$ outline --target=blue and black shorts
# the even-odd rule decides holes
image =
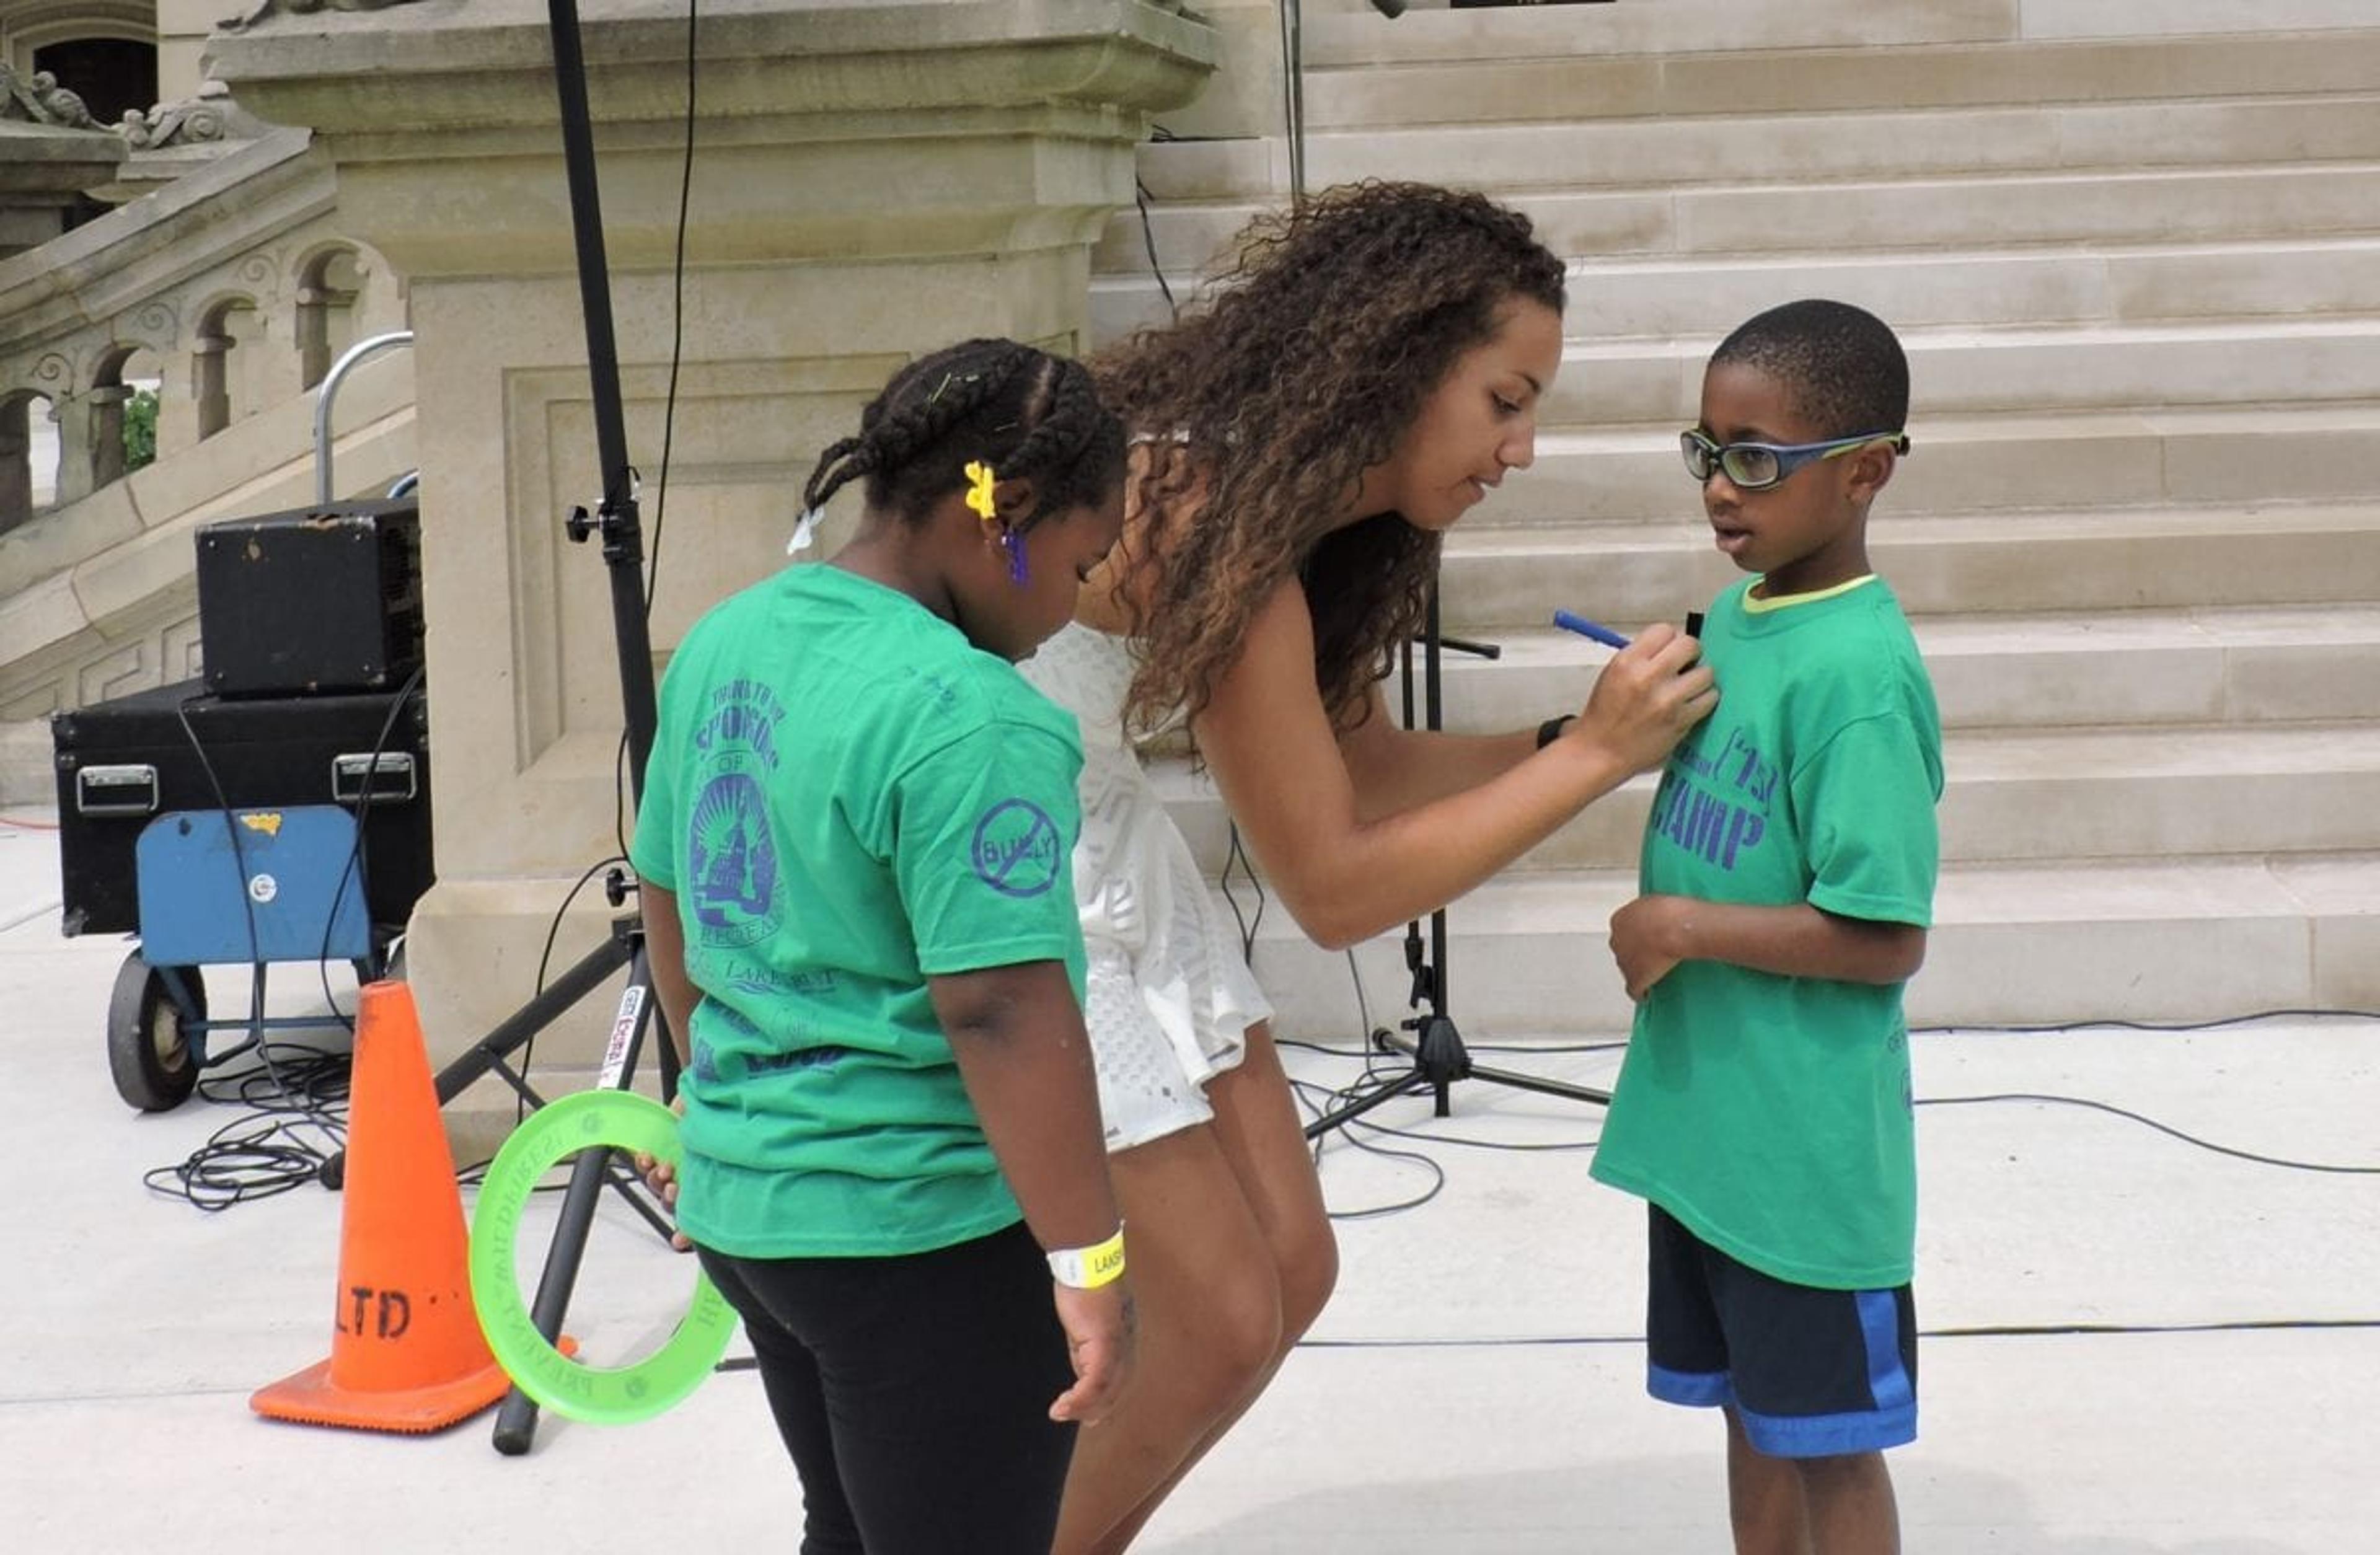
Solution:
[[[1753,1448],[1767,1456],[1803,1458],[1862,1453],[1908,1443],[1916,1438],[1915,1328],[1911,1286],[1872,1292],[1821,1289],[1778,1281],[1706,1245],[1659,1207],[1650,1207],[1648,1303],[1648,1391],[1663,1401],[1690,1406],[1732,1406]]]

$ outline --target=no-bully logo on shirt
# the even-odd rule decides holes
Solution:
[[[990,808],[978,821],[971,844],[971,862],[979,880],[1002,894],[1019,898],[1040,896],[1051,888],[1064,861],[1057,827],[1050,816],[1037,805],[1020,797],[1011,797]]]
[[[700,944],[713,949],[749,946],[775,931],[785,916],[778,889],[780,868],[767,810],[766,780],[783,759],[775,739],[785,712],[767,686],[738,679],[713,692],[711,710],[695,734],[700,788],[689,818],[687,889],[693,904]]]

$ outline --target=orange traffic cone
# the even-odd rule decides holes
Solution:
[[[253,1393],[250,1406],[264,1415],[298,1422],[402,1432],[429,1432],[452,1425],[498,1401],[511,1385],[482,1338],[469,1291],[467,1227],[414,1001],[402,982],[375,982],[362,989],[358,1008],[338,1282],[331,1357]]]

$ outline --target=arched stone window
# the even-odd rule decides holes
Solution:
[[[100,126],[118,124],[127,111],[145,111],[157,102],[158,83],[157,54],[153,43],[112,36],[78,36],[34,48],[31,52],[31,68],[54,75],[58,85],[75,92]]]
[[[0,58],[25,79],[41,70],[54,75],[57,86],[73,91],[101,126],[113,125],[128,109],[145,110],[157,101],[159,89],[157,0],[0,0]]]
[[[65,461],[80,457],[87,462],[87,490],[97,490],[154,458],[155,452],[154,396],[162,383],[155,356],[144,347],[127,346],[114,348],[99,359],[91,387],[84,396],[89,406],[82,422],[83,448],[62,450],[62,482],[67,479]],[[134,400],[146,393],[150,410],[137,432],[143,453],[136,457],[130,426]]]
[[[202,440],[225,430],[233,420],[256,409],[253,405],[241,406],[236,389],[238,380],[232,357],[242,342],[256,338],[260,332],[260,317],[251,299],[236,298],[216,302],[203,313],[193,341],[193,395],[196,407],[198,436]]]
[[[30,391],[0,392],[0,533],[29,521],[54,504],[57,487],[57,442],[48,397]]]
[[[301,267],[298,283],[296,335],[300,356],[301,387],[311,390],[322,381],[337,356],[356,341],[355,307],[364,281],[361,259],[354,249],[334,246],[313,256]]]

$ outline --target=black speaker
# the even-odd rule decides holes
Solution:
[[[139,930],[136,843],[154,814],[170,811],[335,804],[350,809],[365,799],[361,862],[366,905],[374,924],[401,926],[433,880],[426,693],[418,686],[406,692],[235,699],[208,696],[196,679],[58,713],[52,720],[57,785],[65,934]]]
[[[421,663],[423,626],[418,505],[410,498],[333,504],[204,526],[197,534],[197,582],[205,688],[222,697],[265,697],[394,689]]]

